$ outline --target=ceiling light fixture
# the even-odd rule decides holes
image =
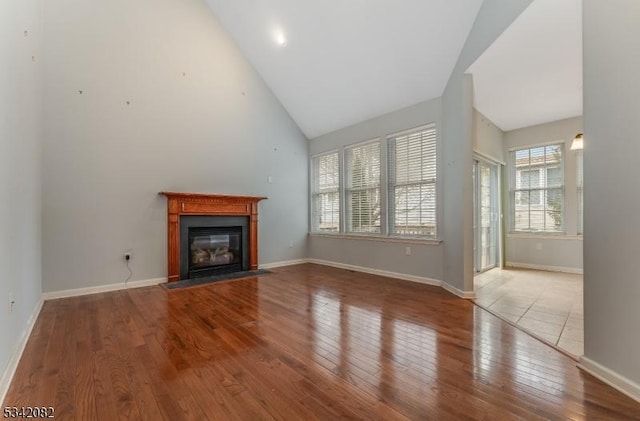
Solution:
[[[283,32],[281,31],[277,31],[276,34],[275,38],[276,42],[278,45],[283,47],[287,45],[287,40]]]
[[[570,148],[572,150],[582,150],[584,145],[583,144],[583,134],[579,132],[574,138]]]

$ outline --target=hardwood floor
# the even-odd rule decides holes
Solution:
[[[188,289],[170,290],[157,286],[45,302],[3,406],[54,406],[56,419],[94,420],[137,419],[255,420],[262,419],[310,420],[361,419],[371,420],[412,419],[640,419],[640,405],[575,367],[574,361],[476,306],[435,287],[309,264],[277,269],[269,275]]]

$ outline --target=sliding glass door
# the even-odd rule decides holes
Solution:
[[[499,265],[499,202],[498,174],[499,170],[498,165],[477,159],[474,163],[473,173],[474,181],[474,269],[476,273],[488,270]]]

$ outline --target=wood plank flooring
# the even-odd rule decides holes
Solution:
[[[640,405],[575,367],[576,362],[483,310],[436,287],[309,264],[277,269],[269,275],[187,289],[168,290],[160,286],[112,292],[45,302],[3,406],[54,406],[56,419],[95,420],[137,419],[154,420],[325,420],[348,419],[383,420],[430,419],[444,420],[559,419],[640,419]]]

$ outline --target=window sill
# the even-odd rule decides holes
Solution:
[[[356,234],[334,233],[336,234],[324,233],[313,233],[313,232],[308,235],[314,237],[340,239],[374,241],[394,243],[415,244],[434,245],[438,245],[444,242],[440,239],[434,239],[416,238],[408,237],[388,236],[376,235]]]
[[[507,234],[507,238],[526,239],[541,239],[564,240],[580,240],[584,239],[582,235],[569,235],[561,233],[555,234],[551,233],[519,232],[512,232]]]

